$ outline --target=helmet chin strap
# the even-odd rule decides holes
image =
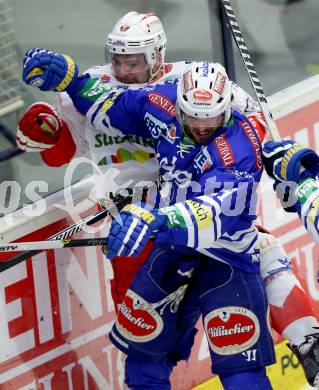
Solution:
[[[157,70],[153,74],[153,70],[156,65],[155,63],[151,69],[150,67],[150,77],[149,82],[151,82],[155,81],[154,79],[156,78],[163,69],[164,63],[164,58],[162,58],[162,54],[159,50],[158,54],[160,55],[160,63]]]
[[[151,82],[155,81],[156,78],[159,74],[163,67],[163,65],[162,65],[160,66],[159,66],[157,71],[154,73],[153,74],[153,69],[150,69],[150,77],[149,82]]]

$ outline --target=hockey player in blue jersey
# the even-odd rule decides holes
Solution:
[[[125,299],[111,334],[114,343],[128,355],[126,363],[126,381],[130,388],[169,388],[167,383],[160,383],[159,373],[147,371],[149,361],[158,361],[171,350],[174,332],[192,327],[201,312],[213,362],[213,372],[219,374],[225,389],[238,389],[248,385],[256,389],[271,389],[263,367],[274,362],[273,346],[267,323],[267,300],[259,273],[258,254],[254,246],[257,236],[253,223],[255,216],[255,191],[263,169],[258,138],[248,120],[239,112],[231,111],[229,81],[222,66],[207,62],[195,63],[185,72],[178,86],[147,87],[139,91],[103,93],[101,85],[87,76],[77,77],[77,69],[72,60],[48,51],[40,59],[30,56],[25,62],[24,77],[28,84],[37,86],[44,90],[66,90],[76,106],[95,126],[105,128],[109,123],[124,132],[130,127],[130,133],[153,138],[162,180],[161,186],[166,192],[166,197],[157,197],[154,204],[141,203],[128,206],[119,213],[121,220],[113,220],[109,240],[109,257],[119,254],[131,256],[139,253],[151,235],[156,235],[155,246],[149,259],[138,273]],[[138,378],[134,370],[143,363],[146,375]],[[189,317],[183,316],[183,324],[179,312],[191,308]],[[192,275],[192,287],[187,285]]]
[[[45,148],[41,153],[43,160],[50,165],[57,166],[69,161],[74,153],[80,156],[86,149],[87,144],[91,139],[91,157],[93,161],[103,161],[108,163],[104,168],[112,170],[116,167],[120,185],[129,179],[145,178],[148,174],[148,163],[157,171],[155,164],[151,165],[151,160],[142,160],[137,164],[135,151],[132,156],[133,160],[117,163],[117,150],[127,146],[130,150],[138,150],[140,145],[132,146],[131,141],[139,136],[116,136],[116,129],[111,128],[104,132],[93,129],[85,131],[84,119],[74,108],[66,92],[59,95],[57,107],[61,117],[51,108],[43,103],[32,105],[19,122],[17,137],[17,143],[21,148],[30,151]],[[118,90],[143,88],[146,84],[133,84],[142,81],[154,84],[164,84],[176,81],[182,74],[186,62],[164,64],[164,57],[166,40],[163,27],[157,15],[153,14],[139,14],[135,12],[129,12],[115,24],[106,41],[107,64],[95,66],[86,72],[96,79],[102,76],[104,84],[115,84]],[[295,351],[306,351],[302,363],[307,378],[311,386],[315,384],[319,375],[317,353],[319,343],[313,345],[312,340],[319,334],[315,334],[317,322],[305,293],[297,279],[291,271],[291,265],[281,245],[270,235],[260,231],[257,243],[261,248],[260,254],[261,274],[265,283],[269,302],[272,328],[287,339]],[[151,240],[139,257],[114,257],[111,262],[114,274],[111,284],[111,290],[115,308],[119,308],[132,279],[147,255],[152,245]],[[247,116],[256,129],[262,142],[264,136],[264,129],[258,113],[258,103],[232,82],[232,105]],[[190,340],[183,339],[170,354],[174,362],[178,361],[180,348],[186,345],[191,346],[194,333],[189,330]],[[103,192],[108,186],[107,181],[98,180],[99,186]],[[101,141],[97,138],[103,135],[107,141],[100,149]],[[49,133],[43,127],[43,122],[47,124],[53,133]],[[114,138],[123,140],[121,144],[113,143]],[[284,270],[281,261],[286,258]],[[136,45],[130,46],[133,38]],[[182,357],[187,358],[185,351]],[[71,139],[66,134],[72,134]],[[276,278],[272,277],[275,272]],[[294,302],[292,306],[289,302]],[[126,28],[122,29],[123,24]]]

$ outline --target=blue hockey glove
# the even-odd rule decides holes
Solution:
[[[78,75],[78,67],[69,56],[52,52],[48,50],[40,48],[36,48],[26,52],[23,62],[23,72],[22,77],[24,82],[29,85],[36,87],[43,91],[56,91],[60,92],[65,90],[70,86],[72,82],[76,80]]]
[[[297,183],[301,180],[309,176],[315,178],[319,172],[319,157],[314,150],[306,147],[301,144],[294,141],[279,141],[281,142],[267,141],[262,150],[263,160],[267,174],[276,180],[281,181],[292,181]],[[303,166],[304,170],[301,169]]]
[[[119,214],[120,219],[118,218],[113,220],[108,238],[107,253],[107,258],[112,259],[116,256],[130,256],[135,257],[139,255],[142,251],[147,242],[154,232],[165,225],[167,218],[165,215],[161,215],[155,210],[148,205],[144,204],[143,208],[137,205],[132,204],[124,207]]]

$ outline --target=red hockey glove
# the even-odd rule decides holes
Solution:
[[[59,118],[58,114],[52,106],[43,102],[32,104],[19,121],[16,137],[17,146],[21,149],[30,152],[40,152],[51,148],[55,145],[59,138],[64,124],[63,120]]]

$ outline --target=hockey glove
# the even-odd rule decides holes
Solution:
[[[294,141],[279,141],[281,142],[267,141],[263,148],[263,160],[267,174],[276,180],[281,181],[292,181],[297,183],[307,177],[311,177],[316,178],[319,172],[319,157],[314,150],[306,147],[301,144]]]
[[[55,145],[60,136],[63,126],[67,126],[66,125],[51,105],[41,102],[31,105],[19,121],[16,137],[17,146],[21,149],[30,152],[40,152],[49,149]]]
[[[107,252],[107,258],[112,259],[116,256],[136,257],[141,253],[149,238],[153,235],[154,231],[165,225],[167,217],[159,214],[156,210],[152,210],[150,206],[146,204],[142,207],[132,204],[124,207],[119,214],[119,218],[113,219],[108,239]]]
[[[78,67],[69,56],[52,52],[41,48],[36,48],[26,52],[23,62],[23,81],[27,84],[38,88],[43,91],[64,91],[77,79],[78,73]]]

